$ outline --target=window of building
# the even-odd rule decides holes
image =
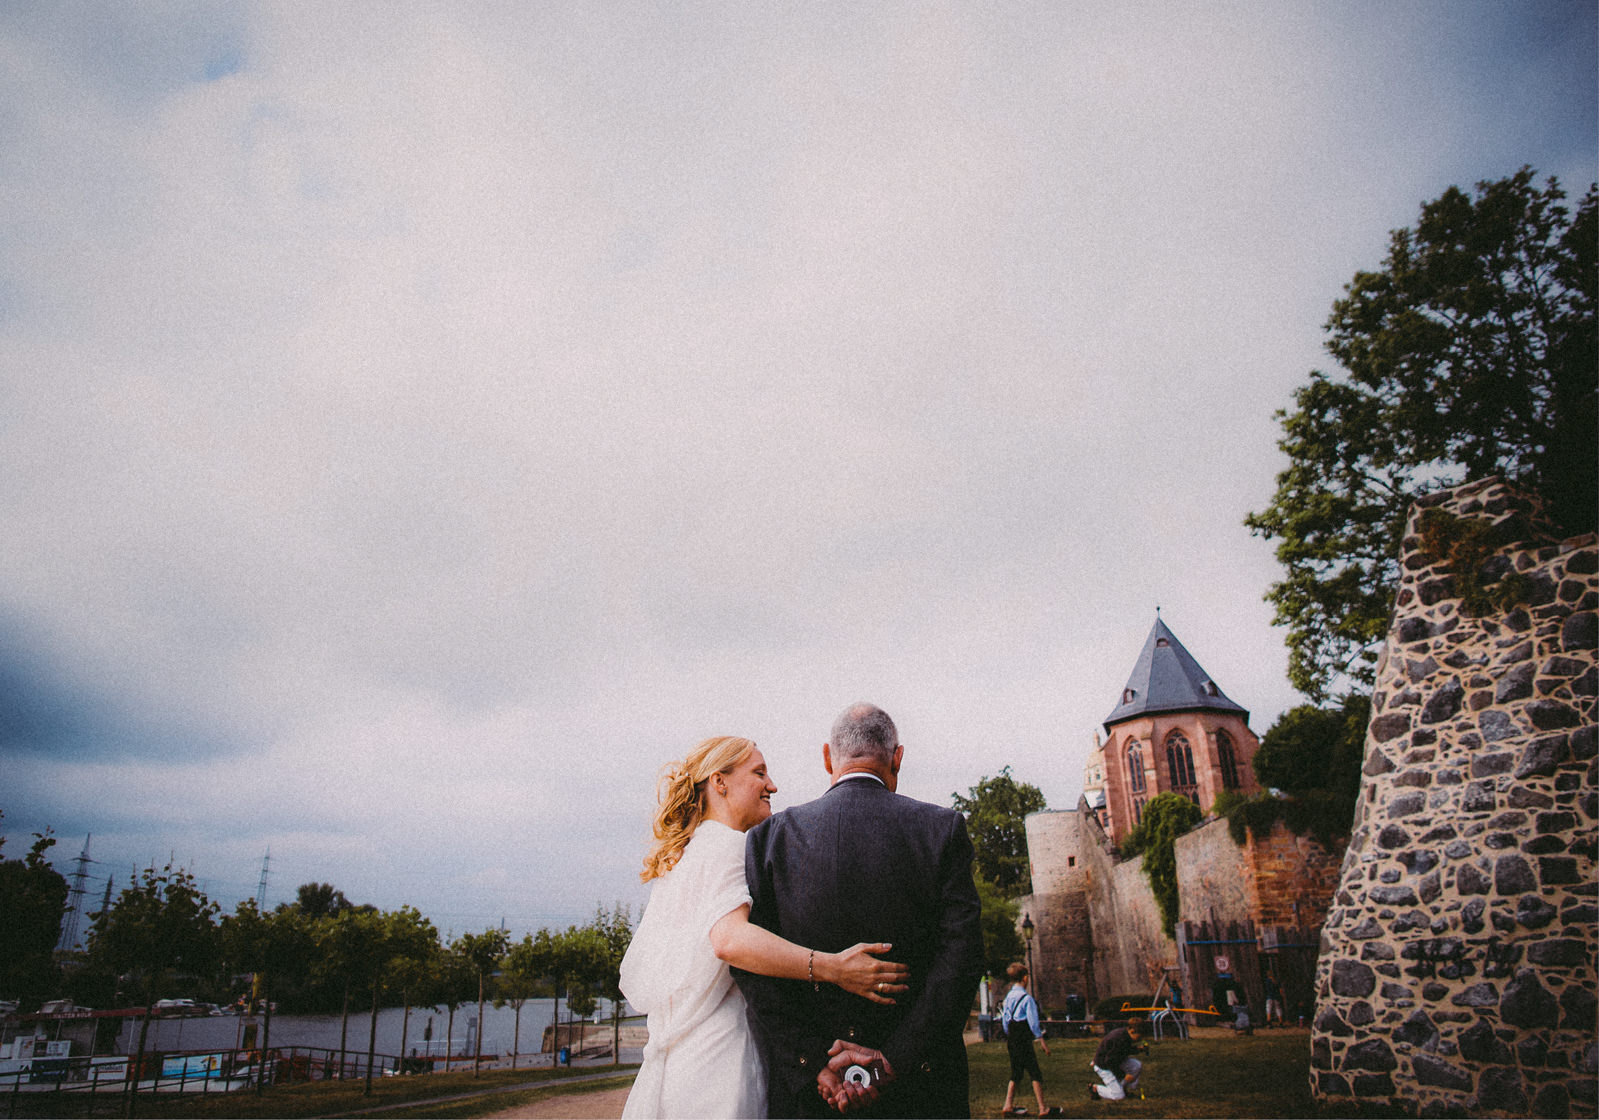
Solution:
[[[1075,856],[1068,856],[1068,867],[1075,867]]]
[[[1239,782],[1235,751],[1232,739],[1225,730],[1218,730],[1217,735],[1218,754],[1224,788],[1235,789],[1239,787]]]
[[[1167,736],[1165,742],[1168,770],[1174,791],[1197,800],[1197,783],[1190,742],[1181,731],[1173,730]]]
[[[1145,792],[1146,784],[1141,746],[1138,740],[1130,740],[1126,754],[1126,765],[1130,788],[1135,793]]]
[[[1146,799],[1142,797],[1134,798],[1133,806],[1134,814],[1134,827],[1141,823],[1142,813],[1144,807],[1146,803]]]

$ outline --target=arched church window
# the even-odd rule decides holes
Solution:
[[[1197,798],[1197,784],[1190,742],[1181,731],[1172,730],[1165,739],[1168,769],[1174,791],[1193,798]]]
[[[1218,730],[1217,735],[1217,747],[1224,788],[1231,789],[1238,788],[1239,784],[1236,756],[1232,739],[1225,730]]]
[[[1138,740],[1130,740],[1126,754],[1126,765],[1130,788],[1135,794],[1144,792],[1146,783],[1141,745]]]
[[[1141,823],[1142,813],[1146,803],[1146,798],[1142,797],[1134,798],[1133,806],[1134,814],[1134,828]]]

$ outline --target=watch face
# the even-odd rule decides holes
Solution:
[[[848,1083],[869,1087],[877,1080],[879,1075],[875,1067],[868,1067],[854,1064],[845,1069],[844,1080]]]

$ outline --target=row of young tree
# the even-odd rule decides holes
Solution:
[[[444,940],[430,920],[408,905],[392,911],[352,903],[332,885],[312,882],[299,887],[295,901],[264,912],[248,899],[227,915],[203,893],[190,873],[178,867],[147,868],[92,920],[85,951],[62,960],[51,958],[67,898],[66,882],[43,859],[52,839],[40,835],[26,860],[0,862],[0,908],[10,916],[0,937],[20,951],[13,959],[2,955],[5,982],[27,1004],[63,994],[90,1007],[149,1006],[167,997],[222,1004],[240,1003],[294,1013],[331,1013],[389,1006],[454,1008],[472,1002],[514,1006],[519,1020],[526,1001],[546,996],[580,1017],[592,1013],[602,996],[620,1008],[619,968],[632,935],[632,917],[627,907],[599,908],[590,922],[561,929],[542,928],[513,942],[507,930],[493,928]]]

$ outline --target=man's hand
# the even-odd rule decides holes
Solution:
[[[879,1085],[893,1080],[892,1068],[881,1052],[838,1039],[829,1050],[830,1060],[817,1077],[819,1094],[833,1110],[844,1113],[866,1106],[879,1098]],[[880,1078],[867,1086],[847,1082],[844,1078],[845,1072],[853,1064],[880,1071]]]

